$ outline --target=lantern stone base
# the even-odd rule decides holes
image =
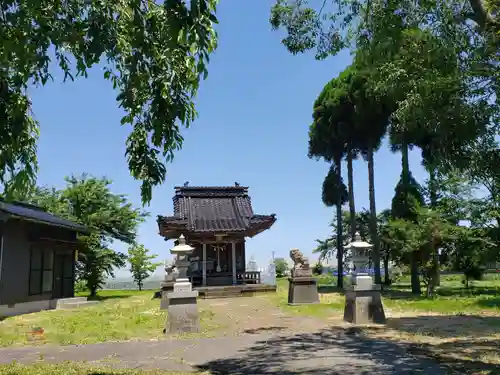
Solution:
[[[371,279],[369,283],[367,279],[357,277],[357,284],[351,286],[345,289],[345,298],[344,321],[355,324],[368,324],[372,323],[379,324],[385,324],[386,318],[381,297],[380,286],[372,284]]]
[[[314,277],[310,276],[300,276],[298,277],[292,277],[288,279],[289,283],[288,300],[288,305],[315,304],[319,303],[319,297],[317,287],[317,281]]]
[[[192,285],[188,282],[178,282],[174,284],[174,291],[167,294],[167,300],[168,318],[166,323],[165,332],[170,334],[179,333],[195,333],[200,331],[197,305],[198,291],[192,291]]]

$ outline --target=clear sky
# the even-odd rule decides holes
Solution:
[[[173,187],[188,181],[192,185],[233,185],[235,181],[249,188],[255,212],[263,214],[276,213],[278,220],[272,228],[247,241],[247,259],[253,254],[261,268],[266,266],[273,250],[279,256],[288,257],[289,248],[297,247],[310,256],[316,239],[328,237],[330,231],[329,224],[334,214],[334,208],[326,208],[321,202],[321,186],[328,169],[326,162],[311,160],[307,157],[308,135],[313,103],[323,86],[351,62],[350,53],[346,52],[322,62],[315,61],[312,54],[291,56],[280,43],[280,34],[271,30],[268,20],[270,7],[275,0],[244,1],[222,0],[218,11],[220,44],[210,63],[208,80],[203,82],[197,99],[198,119],[189,129],[183,131],[185,141],[183,149],[168,168],[167,182],[155,190],[151,204],[147,209],[152,215],[140,228],[138,240],[162,259],[170,256],[168,251],[172,243],[164,241],[158,234],[156,214],[172,215]],[[42,88],[31,90],[35,115],[41,124],[39,184],[63,187],[65,176],[85,172],[113,179],[113,192],[126,194],[134,204],[140,205],[139,183],[130,176],[125,159],[125,140],[131,127],[119,125],[122,114],[115,100],[116,95],[109,82],[103,80],[102,66],[92,69],[88,78],[62,84],[62,73],[54,71],[55,81]],[[376,201],[378,210],[389,207],[400,172],[400,156],[383,147],[375,156]],[[361,160],[354,163],[355,195],[357,209],[368,208],[367,164]],[[412,172],[417,180],[423,181],[426,177],[420,162],[419,151],[413,151],[410,156]],[[116,244],[116,250],[126,251],[126,245]]]

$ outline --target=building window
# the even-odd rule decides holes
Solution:
[[[53,250],[36,247],[31,247],[30,264],[30,274],[29,295],[36,295],[44,293],[52,292],[53,286],[53,277],[54,255]]]

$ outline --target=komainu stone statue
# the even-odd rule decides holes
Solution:
[[[290,305],[311,304],[319,303],[319,297],[317,289],[317,280],[313,277],[308,258],[305,257],[299,249],[290,249],[290,256],[294,264],[294,265],[291,271],[291,277],[288,279],[289,283],[288,302]]]
[[[175,282],[179,272],[178,271],[174,263],[172,265],[164,267],[165,271],[164,282]]]
[[[160,296],[161,294],[161,300],[160,309],[165,311],[168,307],[168,303],[167,294],[173,291],[173,287],[176,280],[179,274],[177,267],[175,265],[175,261],[168,265],[165,260],[164,269],[165,270],[164,279],[160,284],[161,288]]]
[[[299,249],[295,248],[290,250],[290,256],[292,260],[294,263],[293,270],[300,269],[309,269],[310,267],[309,261],[302,253]]]

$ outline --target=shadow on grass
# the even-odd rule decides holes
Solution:
[[[115,295],[105,295],[89,296],[88,299],[90,301],[101,301],[119,299],[124,299],[129,298],[133,296],[132,294],[128,295],[124,294],[117,294]]]
[[[485,296],[495,296],[500,294],[500,288],[490,287],[472,287],[468,288],[462,287],[440,287],[435,292],[435,296],[450,297],[475,297],[484,295]],[[425,295],[415,295],[408,289],[411,289],[410,285],[400,284],[398,285],[392,285],[383,289],[383,295],[392,299],[402,299],[417,300],[426,299]]]
[[[342,294],[344,293],[344,289],[338,287],[334,285],[319,285],[317,289],[318,289],[318,293],[325,294],[341,293]]]
[[[422,315],[418,316],[408,317],[389,318],[387,322],[387,327],[409,333],[434,337],[440,339],[446,339],[465,336],[469,337],[486,336],[500,332],[500,317],[490,316],[468,315]]]
[[[248,329],[244,331],[244,333],[249,334],[257,334],[266,332],[281,331],[285,330],[287,328],[285,327],[275,326],[272,326],[268,327],[262,327],[255,329]]]
[[[405,348],[388,341],[377,340],[361,335],[349,335],[341,328],[323,330],[313,333],[279,336],[257,341],[233,358],[223,358],[205,363],[198,366],[198,370],[207,371],[214,375],[230,374],[235,375],[297,375],[301,374],[320,375],[353,375],[373,373],[380,374],[427,374],[440,375],[445,374],[444,369],[431,360],[413,357],[406,354]]]
[[[495,297],[497,298],[482,298],[480,299],[476,302],[478,306],[484,307],[487,308],[496,308],[500,309],[500,297]]]
[[[469,288],[461,287],[444,287],[437,290],[437,294],[444,296],[462,296],[466,297],[468,296],[491,295],[498,295],[500,292],[500,288],[488,287],[476,287],[474,286]]]
[[[412,293],[409,291],[400,290],[392,288],[387,288],[382,291],[382,293],[383,297],[388,298],[394,300],[403,299],[409,301],[414,301],[426,299],[423,295],[416,295]]]

